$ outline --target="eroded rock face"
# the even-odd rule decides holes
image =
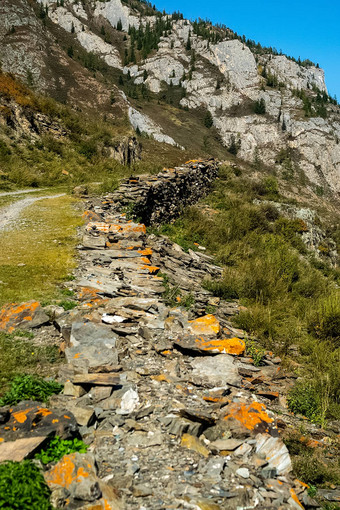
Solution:
[[[174,139],[167,135],[163,133],[162,128],[149,118],[149,117],[135,109],[136,108],[129,107],[128,113],[131,124],[135,130],[139,130],[141,133],[145,133],[160,142],[163,142],[172,145],[177,145]]]
[[[256,62],[254,56],[248,47],[247,47],[238,40],[234,40],[230,41],[224,41],[212,47],[211,52],[213,54],[208,56],[209,60],[213,62],[230,82],[231,85],[238,89],[242,89],[251,86],[257,85],[259,81]]]

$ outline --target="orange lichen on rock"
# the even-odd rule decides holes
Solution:
[[[110,233],[108,232],[116,233],[120,232],[121,233],[139,232],[146,233],[146,228],[144,224],[135,224],[131,223],[125,224],[113,224],[97,221],[92,221],[88,223],[86,228],[88,231],[95,230],[105,233]]]
[[[5,306],[0,312],[0,331],[6,331],[11,332],[15,330],[14,326],[16,322],[21,322],[24,320],[32,321],[32,315],[37,309],[40,305],[40,303],[36,301],[31,301],[25,303],[19,304],[13,303]]]
[[[258,402],[254,402],[250,404],[240,403],[233,403],[229,405],[227,409],[227,413],[224,417],[225,421],[232,418],[240,422],[243,426],[249,430],[253,430],[258,425],[264,422],[268,424],[274,422],[267,414],[265,405]]]
[[[151,274],[157,273],[160,269],[159,267],[149,265],[145,265],[138,268],[141,270],[146,270]]]
[[[45,417],[52,414],[52,410],[51,412],[50,410],[46,408],[42,408],[38,407],[38,413],[37,411],[36,415],[40,415],[44,417]]]
[[[83,478],[89,477],[89,473],[85,471],[83,467],[76,469],[75,462],[74,463],[76,454],[69,454],[71,455],[66,455],[49,471],[45,473],[45,479],[48,485],[53,487],[57,486],[67,488],[74,482],[81,482]]]
[[[96,221],[99,222],[101,221],[101,217],[96,213],[93,211],[87,210],[83,213],[82,218],[83,219],[85,223],[86,222]]]
[[[190,328],[194,334],[203,335],[214,335],[218,334],[220,330],[220,326],[219,322],[215,316],[211,314],[209,314],[189,322]]]
[[[28,409],[21,411],[16,412],[12,414],[13,417],[16,422],[20,423],[24,423],[27,419],[27,414],[34,408],[28,408]]]
[[[245,350],[246,346],[244,341],[237,338],[225,339],[209,340],[202,337],[198,337],[195,341],[200,349],[206,351],[225,353],[229,354],[238,355],[242,354]]]
[[[300,502],[293,488],[291,488],[290,491],[291,497],[296,504],[299,505],[300,508],[304,509],[303,505]]]
[[[144,264],[149,265],[151,264],[151,260],[150,262],[149,258],[145,257],[141,257],[141,260]]]
[[[172,381],[164,374],[158,374],[160,375],[155,375],[151,376],[151,379],[155,380],[159,382],[164,382],[171,383]]]
[[[146,248],[142,250],[138,250],[138,252],[142,255],[147,256],[151,256],[153,252],[154,251],[150,248]]]

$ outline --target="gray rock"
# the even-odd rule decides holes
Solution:
[[[223,386],[229,385],[239,387],[241,386],[241,378],[238,373],[238,370],[231,355],[222,354],[214,357],[204,358],[196,358],[190,363],[193,369],[190,375],[190,379],[193,383],[206,385],[210,387]]]
[[[240,468],[236,470],[236,474],[243,478],[248,479],[249,477],[249,472],[248,468]]]

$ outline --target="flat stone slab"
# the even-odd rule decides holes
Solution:
[[[242,443],[242,440],[235,439],[231,438],[232,439],[219,439],[210,443],[209,447],[210,447],[212,451],[219,451],[217,452],[224,451],[233,451],[237,449]]]
[[[267,434],[259,434],[256,438],[256,453],[265,455],[265,457],[268,462],[269,466],[276,468],[278,475],[285,475],[292,471],[292,465],[289,453],[287,448],[281,439],[277,437],[272,437]]]
[[[86,363],[89,368],[94,368],[98,366],[107,367],[107,371],[110,371],[110,367],[115,367],[118,363],[118,356],[116,348],[117,335],[112,332],[111,328],[88,322],[74,322],[71,327],[70,340],[70,346],[65,349],[65,355],[68,363],[72,363],[74,365]]]
[[[209,314],[189,322],[189,329],[194,335],[213,336],[217,336],[220,331],[220,326],[219,322],[215,316],[211,314]]]
[[[48,323],[50,319],[43,309],[38,301],[30,301],[19,304],[12,303],[5,306],[0,312],[0,331],[12,332],[16,329],[29,329],[38,327]]]
[[[207,355],[223,354],[242,355],[244,352],[246,347],[244,341],[237,338],[217,339],[201,336],[186,336],[178,339],[174,342],[174,346],[179,348],[182,350],[192,351]]]
[[[72,324],[71,334],[70,338],[70,342],[72,347],[76,347],[82,345],[92,345],[94,344],[114,348],[116,347],[116,342],[118,337],[112,332],[110,328],[89,322],[78,322]]]
[[[220,354],[213,357],[196,358],[190,363],[193,369],[189,379],[195,384],[207,385],[210,387],[220,387],[229,385],[239,387],[241,386],[242,379],[239,375],[238,370],[234,362],[233,357],[225,354]]]
[[[158,307],[159,303],[157,299],[148,298],[132,297],[118,297],[110,300],[107,304],[105,308],[106,313],[113,313],[117,311],[122,308],[126,308],[134,310],[139,310],[146,311],[153,307]]]
[[[55,434],[65,439],[72,437],[76,434],[78,429],[76,421],[72,413],[55,410],[50,409],[37,402],[29,401],[24,401],[17,405],[10,407],[6,419],[0,426],[0,443],[14,440],[24,438],[47,436],[51,434]]]
[[[278,432],[274,424],[274,421],[267,413],[265,405],[258,402],[245,403],[241,402],[235,402],[228,405],[224,410],[224,415],[223,419],[227,421],[230,428],[233,434],[234,435],[242,437],[262,433],[270,433],[271,436],[278,436]]]
[[[83,385],[87,384],[95,386],[121,386],[121,380],[119,375],[110,373],[91,373],[89,374],[77,374],[72,378],[73,384],[79,384]]]
[[[0,462],[9,461],[14,461],[19,462],[34,455],[36,452],[43,444],[46,440],[46,436],[37,436],[39,437],[34,437],[18,439],[14,441],[0,442]]]

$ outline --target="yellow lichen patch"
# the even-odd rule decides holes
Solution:
[[[210,452],[196,437],[186,433],[182,435],[181,446],[185,447],[191,450],[193,450],[202,455],[205,457],[208,457]]]
[[[145,248],[147,249],[139,250],[137,251],[142,255],[147,256],[151,256],[153,252],[154,251],[150,248]]]
[[[151,376],[151,379],[155,380],[159,382],[166,382],[171,383],[172,381],[164,374],[161,374],[157,375]]]
[[[138,269],[142,270],[146,270],[151,274],[157,273],[160,269],[159,267],[146,265],[144,266],[142,266]]]
[[[4,439],[2,438],[0,438],[0,443],[4,441]]]
[[[211,314],[204,316],[189,322],[190,328],[194,334],[201,335],[214,335],[218,334],[220,330],[220,326],[219,322],[215,316]]]
[[[141,261],[145,264],[150,265],[151,263],[152,262],[148,259],[150,258],[145,257],[141,257]]]
[[[163,350],[165,351],[161,351],[160,355],[161,353],[161,355],[166,356],[172,354],[172,351],[168,350]]]
[[[253,430],[259,424],[263,422],[270,424],[274,421],[267,415],[265,405],[258,402],[254,402],[248,405],[244,403],[233,403],[229,405],[227,409],[227,413],[224,418],[226,420],[232,418],[240,422],[243,426],[249,430]]]
[[[10,330],[9,329],[13,330],[12,324],[16,322],[20,317],[20,320],[32,320],[32,315],[35,311],[41,304],[37,301],[32,301],[20,304],[12,303],[4,307],[0,312],[0,331]]]
[[[98,223],[101,219],[101,218],[98,214],[93,211],[86,210],[83,214],[82,217],[83,221],[86,222],[97,221]]]
[[[24,423],[27,419],[27,414],[34,408],[28,408],[28,409],[21,411],[16,412],[12,414],[12,416],[16,422],[20,423]]]
[[[221,406],[230,403],[230,399],[229,399],[226,397],[220,397],[204,396],[203,399],[204,400],[208,402],[221,404]]]
[[[206,351],[225,353],[229,354],[238,355],[242,354],[245,350],[246,346],[245,347],[245,342],[240,339],[236,338],[226,339],[208,340],[201,337],[197,337],[195,341],[199,349]]]
[[[97,293],[100,292],[99,290],[94,288],[88,287],[80,287],[80,289],[77,296],[79,300],[88,300],[97,298]]]
[[[38,413],[37,411],[36,415],[40,415],[44,417],[45,417],[52,414],[52,413],[49,409],[45,408],[42,408],[38,407]]]
[[[304,509],[303,505],[300,502],[293,488],[291,488],[290,491],[291,496],[293,500],[300,508]]]
[[[303,482],[298,479],[296,479],[295,482],[299,484],[303,487],[308,489],[310,486],[307,484]]]
[[[114,226],[104,222],[91,222],[93,221],[89,222],[86,228],[89,231],[93,229],[97,230],[104,233],[108,233],[109,231],[118,232],[120,229],[120,227],[118,226]],[[119,227],[115,230],[112,230],[114,229],[109,227]]]
[[[77,469],[74,463],[75,458],[75,454],[69,454],[71,455],[66,455],[49,471],[45,473],[45,478],[48,485],[52,486],[56,486],[63,487],[67,489],[73,482],[81,482],[83,478],[88,478],[89,474],[82,466]]]

